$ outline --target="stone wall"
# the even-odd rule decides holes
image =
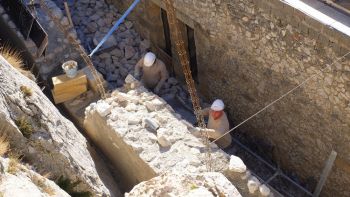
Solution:
[[[176,113],[163,99],[149,91],[130,75],[128,75],[125,81],[126,83],[124,87],[114,91],[108,99],[99,101],[91,104],[86,108],[85,113],[84,127],[87,134],[112,162],[115,168],[119,171],[123,181],[123,185],[128,190],[141,182],[148,181],[153,183],[153,177],[160,176],[171,173],[180,174],[186,173],[203,175],[207,170],[207,166],[208,156],[206,147],[200,138],[193,135],[195,130],[193,126],[182,118],[180,114]],[[279,197],[281,195],[254,175],[250,171],[239,157],[225,153],[214,144],[212,144],[210,162],[212,166],[211,171],[223,173],[231,182],[243,196],[272,196]],[[153,189],[147,190],[142,193],[147,196],[151,196]],[[161,188],[168,188],[165,184]]]
[[[350,196],[350,191],[346,183],[350,183],[349,156],[350,98],[350,58],[348,57],[321,72],[320,70],[350,50],[349,37],[316,21],[297,10],[277,0],[266,1],[256,0],[224,0],[220,1],[208,0],[199,1],[189,0],[176,0],[175,5],[179,19],[195,29],[195,34],[199,75],[199,87],[202,94],[208,99],[222,98],[225,102],[231,119],[236,125],[300,83],[311,75],[319,74],[304,86],[271,107],[241,127],[238,131],[270,144],[274,147],[274,159],[286,170],[295,172],[303,181],[315,184],[319,178],[325,162],[332,149],[338,152],[338,157],[323,192],[324,197],[334,194],[341,196]],[[129,18],[135,22],[139,30],[157,46],[164,47],[163,37],[153,35],[158,35],[163,31],[160,27],[161,17],[148,16],[155,13],[155,4],[164,8],[164,4],[157,0],[142,2]],[[126,8],[132,1],[116,1],[112,1],[121,8]],[[177,68],[177,56],[173,52],[173,61]]]

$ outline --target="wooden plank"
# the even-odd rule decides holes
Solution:
[[[74,27],[72,20],[70,11],[67,1],[64,1],[64,5],[66,12],[66,14],[67,16],[71,27]]]
[[[87,84],[80,84],[78,85],[70,86],[64,89],[58,89],[60,90],[54,89],[53,90],[54,94],[57,95],[65,94],[69,94],[73,93],[74,95],[74,92],[79,91],[82,89],[84,88],[82,87],[87,87]]]
[[[54,91],[57,93],[61,91],[64,91],[75,86],[84,85],[88,84],[87,83],[87,78],[84,72],[80,70],[79,72],[78,70],[77,76],[74,78],[69,78],[65,75],[63,75],[57,76],[52,78],[53,85],[54,87]]]
[[[54,99],[55,104],[57,104],[73,99],[78,96],[87,91],[87,86],[85,85],[78,85],[80,86],[75,86],[75,87],[68,90],[64,92],[62,92],[58,94],[54,93],[56,92],[52,90],[52,94]]]

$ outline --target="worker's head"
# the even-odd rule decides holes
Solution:
[[[154,53],[150,52],[146,53],[146,54],[144,58],[144,66],[149,67],[151,67],[154,63],[156,59],[156,57]]]
[[[215,100],[211,106],[211,111],[210,113],[211,115],[215,120],[219,118],[223,115],[223,111],[225,106],[222,100],[218,99],[216,100]]]

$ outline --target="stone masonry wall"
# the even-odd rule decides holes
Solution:
[[[201,174],[207,171],[206,161],[208,161],[208,157],[205,145],[198,135],[193,135],[194,127],[184,119],[162,98],[149,91],[138,81],[129,74],[125,80],[125,85],[112,92],[110,98],[92,103],[86,108],[85,113],[84,126],[86,133],[111,161],[120,174],[124,186],[130,189],[141,182],[148,181],[152,182],[152,178],[167,173],[184,174],[182,173]],[[282,195],[275,191],[254,175],[251,172],[240,158],[234,155],[229,156],[214,144],[211,144],[211,156],[212,172],[219,172],[224,174],[244,197],[255,196],[273,196],[278,197]],[[151,196],[152,189],[142,192],[146,196]],[[168,186],[162,184],[161,188],[166,188],[167,193],[171,193]],[[236,194],[233,191],[229,196]],[[179,193],[178,196],[184,196]]]
[[[196,41],[200,91],[209,99],[221,98],[225,101],[231,119],[236,125],[300,83],[311,75],[319,74],[305,85],[241,127],[238,131],[266,142],[274,146],[274,159],[280,164],[283,169],[294,172],[306,182],[315,184],[318,180],[326,160],[332,149],[338,152],[338,157],[324,189],[322,195],[329,196],[336,194],[340,196],[350,196],[350,190],[346,185],[350,183],[349,158],[350,138],[349,130],[350,124],[350,57],[346,58],[322,72],[320,70],[347,52],[350,48],[350,38],[312,19],[295,9],[277,0],[264,1],[258,0],[176,0],[175,4],[180,20],[194,28]],[[142,1],[130,18],[137,21],[136,26],[143,32],[159,34],[162,30],[152,28],[152,21],[148,18],[147,9],[152,2]],[[113,1],[120,7],[131,5],[129,1]],[[152,1],[164,8],[164,5],[157,0]],[[173,53],[174,60],[177,54]],[[159,22],[160,18],[154,21]]]

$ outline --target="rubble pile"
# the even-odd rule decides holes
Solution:
[[[99,51],[92,58],[94,64],[98,71],[102,73],[108,82],[110,90],[123,86],[124,80],[128,74],[134,74],[134,68],[136,64],[143,55],[150,50],[151,44],[149,40],[141,38],[141,37],[136,31],[133,25],[133,22],[126,19],[105,43]],[[121,16],[121,14],[117,8],[112,4],[108,4],[101,0],[81,0],[69,5],[72,13],[72,18],[78,37],[87,51],[91,51],[102,39],[107,33],[113,25]],[[180,85],[177,79],[170,77],[165,83],[159,94],[162,97],[166,100],[177,98],[188,107],[191,108],[191,103],[189,95],[185,87]],[[55,0],[56,4],[64,11],[63,1]]]
[[[210,197],[217,197],[221,196],[230,197],[241,197],[241,195],[238,191],[227,179],[227,178],[220,173],[210,172],[211,173],[195,174],[171,173],[161,175],[152,179],[148,181],[143,182],[133,188],[133,190],[125,194],[126,197],[154,197],[167,195],[168,196],[182,196],[189,197],[193,196]]]

